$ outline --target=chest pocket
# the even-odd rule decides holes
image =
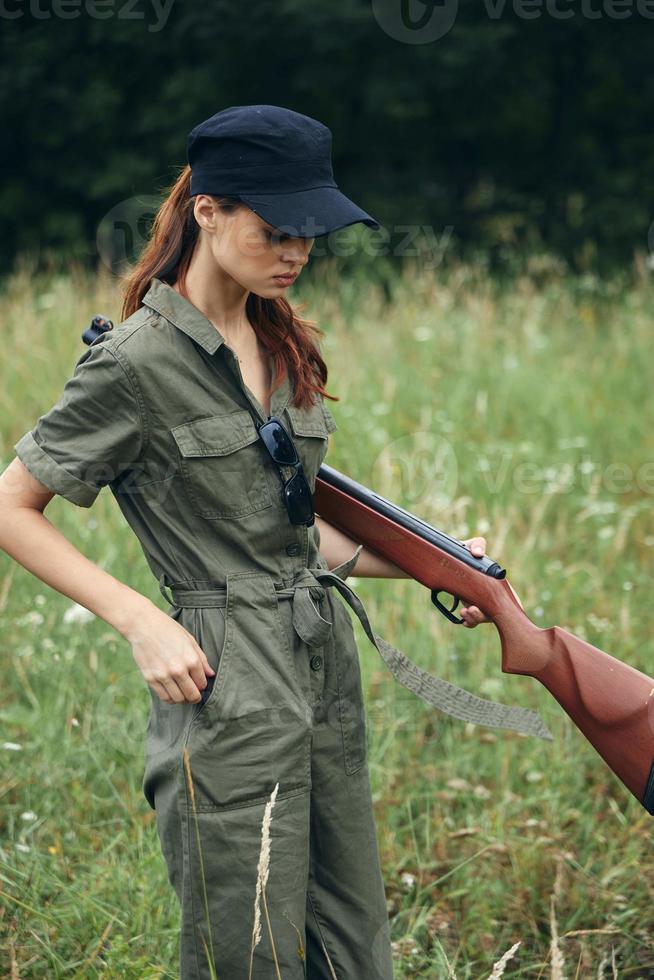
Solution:
[[[298,451],[312,494],[315,490],[315,482],[317,473],[327,453],[329,434],[337,429],[337,425],[332,414],[326,406],[320,402],[308,409],[295,407],[291,405],[287,406],[284,413],[289,424],[290,431]]]
[[[181,471],[192,508],[195,514],[207,519],[241,518],[271,506],[272,502],[265,469],[266,452],[261,443],[250,412],[243,410],[227,414],[201,418],[174,427],[170,430],[179,451]]]

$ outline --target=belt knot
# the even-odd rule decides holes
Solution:
[[[312,600],[322,601],[326,594],[326,587],[340,586],[353,569],[364,546],[358,545],[353,556],[332,569],[314,568],[301,568],[296,574],[292,584],[293,596],[293,625],[299,636],[310,646],[322,646],[330,636],[332,628],[332,622],[323,618],[319,610],[314,604]],[[349,603],[348,593],[353,594],[346,585],[344,595]],[[360,612],[355,610],[360,617]]]
[[[302,640],[310,646],[323,646],[331,635],[332,627],[332,622],[322,616],[314,601],[321,603],[325,596],[325,590],[316,577],[313,570],[306,568],[302,568],[296,573],[291,586],[293,607],[292,622],[295,630]]]

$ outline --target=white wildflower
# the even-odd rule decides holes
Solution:
[[[64,624],[87,622],[95,618],[95,615],[85,607],[77,603],[73,603],[65,612],[63,618]]]
[[[462,778],[458,777],[454,777],[446,782],[447,787],[457,791],[469,791],[471,787],[470,783],[466,780]]]
[[[558,445],[560,449],[579,448],[584,448],[587,444],[587,438],[583,436],[578,436],[569,438],[563,438],[559,440]]]
[[[18,619],[17,623],[21,626],[38,626],[44,623],[44,616],[40,613],[34,610],[32,610]]]

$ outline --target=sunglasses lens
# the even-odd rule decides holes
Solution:
[[[294,445],[285,429],[278,420],[274,419],[267,422],[259,429],[259,433],[265,444],[274,462],[280,465],[294,466],[300,461]]]
[[[313,502],[310,489],[304,474],[300,471],[293,476],[284,487],[284,495],[286,504],[291,522],[295,524],[313,524],[315,517]]]
[[[292,440],[285,428],[276,417],[272,417],[257,429],[272,459],[277,465],[297,467],[297,472],[283,485],[283,498],[291,523],[310,526],[316,521],[311,491],[303,471],[299,456]]]

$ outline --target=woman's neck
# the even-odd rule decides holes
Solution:
[[[256,344],[255,332],[246,315],[246,303],[249,292],[228,276],[217,266],[213,257],[207,257],[201,250],[193,256],[186,275],[183,292],[177,282],[172,287],[181,294],[200,310],[221,334],[230,348],[234,350],[245,349]]]

